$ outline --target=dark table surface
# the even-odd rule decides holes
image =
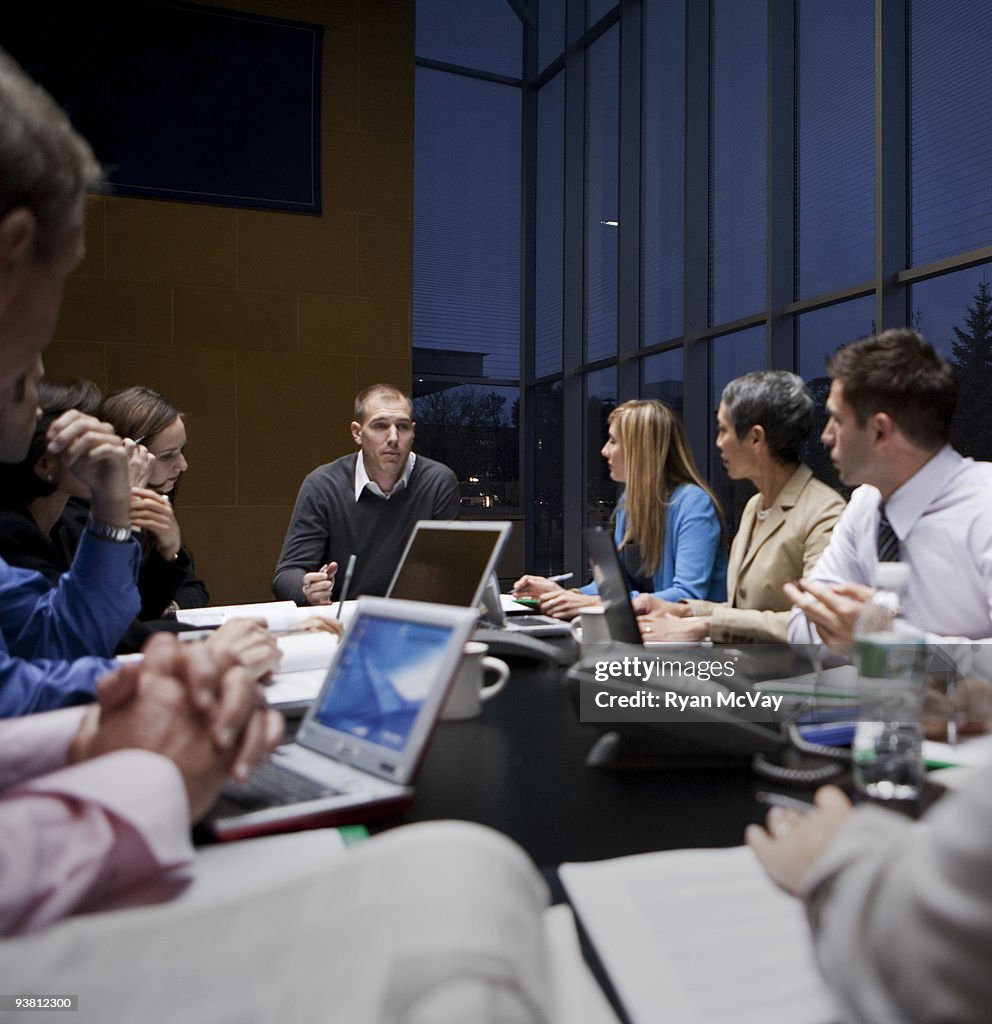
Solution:
[[[600,734],[600,727],[583,725],[563,688],[560,670],[515,666],[506,689],[484,705],[482,717],[464,722],[442,722],[438,725],[416,779],[416,801],[406,813],[383,826],[452,817],[488,825],[518,842],[538,865],[555,866],[565,861],[600,859],[661,849],[726,846],[742,843],[745,824],[762,819],[766,810],[754,800],[755,791],[769,787],[753,777],[745,763],[716,768],[681,765],[649,770],[614,771],[588,767],[584,760]]]

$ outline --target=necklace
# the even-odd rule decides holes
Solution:
[[[770,514],[771,508],[766,509],[762,507],[757,510],[756,514],[756,518],[760,521],[765,521]]]

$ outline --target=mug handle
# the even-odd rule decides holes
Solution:
[[[510,675],[510,668],[503,660],[494,657],[489,656],[482,658],[482,665],[483,673],[494,672],[498,678],[492,683],[483,685],[480,692],[480,701],[486,701],[493,697],[503,689]]]

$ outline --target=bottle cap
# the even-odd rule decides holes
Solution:
[[[898,591],[905,587],[908,581],[910,573],[910,567],[907,563],[899,562],[879,562],[876,568],[874,576],[874,584],[876,588],[894,591]]]

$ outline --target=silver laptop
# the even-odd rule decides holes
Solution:
[[[320,693],[304,719],[294,742],[280,746],[244,785],[228,782],[206,822],[218,839],[234,839],[262,833],[365,821],[391,813],[412,802],[411,783],[475,625],[476,609],[363,597],[333,660]]]
[[[630,600],[629,585],[620,562],[612,536],[600,527],[591,527],[583,531],[589,561],[603,607],[608,631],[613,642],[634,645],[644,645],[635,613]]]
[[[512,527],[510,522],[419,521],[415,527],[386,594],[388,598],[477,608],[488,580],[493,572]]]
[[[521,605],[521,610],[508,615],[503,607],[498,579],[494,573],[487,582],[482,598],[483,616],[482,626],[531,636],[548,637],[569,635],[571,631],[570,624],[549,616],[526,612]]]

